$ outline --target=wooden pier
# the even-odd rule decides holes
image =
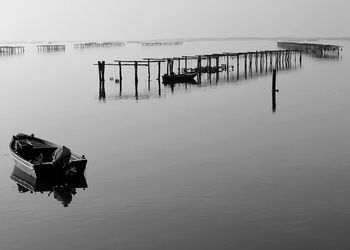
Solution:
[[[183,42],[181,41],[170,41],[166,42],[156,41],[144,41],[143,43],[142,41],[142,46],[176,46],[183,45]]]
[[[339,57],[343,47],[342,46],[334,45],[319,44],[311,43],[307,43],[287,42],[279,42],[277,43],[278,47],[289,50],[299,50],[307,54],[309,54],[313,55],[317,57]]]
[[[87,49],[94,48],[111,47],[120,47],[125,46],[125,43],[123,42],[89,42],[85,43],[80,43],[74,44],[74,48],[79,49]]]
[[[24,47],[25,46],[0,46],[0,55],[14,55],[23,54],[25,50]]]
[[[65,51],[65,45],[57,45],[53,44],[49,44],[47,45],[38,45],[37,48],[38,52],[61,52]]]
[[[207,83],[211,84],[213,80],[217,84],[222,77],[226,82],[231,82],[254,77],[261,75],[272,74],[273,70],[278,71],[301,67],[302,59],[302,52],[299,50],[269,50],[267,51],[243,52],[234,53],[228,52],[167,58],[143,58],[143,60],[128,61],[122,60],[116,60],[112,63],[106,63],[100,60],[96,65],[98,66],[100,89],[100,93],[104,93],[101,98],[106,95],[104,89],[105,79],[104,74],[105,70],[105,66],[114,66],[119,72],[115,78],[117,79],[116,83],[119,83],[119,95],[122,96],[123,77],[122,72],[122,68],[126,66],[133,67],[135,76],[135,97],[137,100],[139,95],[138,88],[138,81],[139,83],[138,70],[141,67],[147,67],[148,89],[150,92],[151,72],[151,65],[156,63],[157,71],[156,73],[157,77],[159,95],[161,95],[161,88],[162,64],[165,63],[163,69],[164,73],[168,75],[171,73],[179,74],[197,72],[197,82],[199,85]],[[202,78],[205,73],[206,77]]]

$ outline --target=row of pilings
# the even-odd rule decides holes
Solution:
[[[323,44],[292,42],[278,42],[277,44],[279,48],[287,49],[292,50],[299,50],[306,54],[316,57],[321,58],[333,58],[335,59],[340,57],[340,50],[341,52],[343,48],[342,46],[334,45]]]
[[[125,46],[125,43],[123,42],[100,42],[102,43],[96,42],[89,42],[87,43],[80,43],[74,44],[74,48],[77,49],[87,49],[94,48],[111,47],[120,47]]]
[[[0,46],[0,55],[12,55],[23,54],[25,50],[24,46]]]
[[[125,46],[125,43],[121,42],[102,42],[100,43],[94,42],[92,43],[82,43],[74,44],[74,48],[77,49],[102,48],[109,47],[118,47]],[[63,52],[65,51],[67,46],[63,44],[45,44],[41,45],[37,45],[36,47],[38,52],[41,53],[59,52]],[[24,54],[25,50],[25,46],[0,46],[0,56],[3,55],[17,55]]]
[[[202,55],[187,56],[167,58],[145,58],[142,60],[133,61],[117,60],[111,63],[107,63],[103,60],[94,65],[98,65],[100,93],[100,98],[104,99],[105,95],[104,85],[105,83],[105,66],[117,67],[118,74],[115,81],[119,84],[119,95],[122,96],[123,80],[123,67],[133,67],[134,71],[135,97],[138,98],[138,88],[139,76],[138,69],[141,67],[147,67],[148,89],[150,91],[151,73],[151,65],[156,64],[157,68],[157,72],[158,92],[161,96],[161,75],[163,71],[167,75],[173,74],[178,75],[193,73],[197,73],[196,82],[198,84],[207,83],[211,84],[212,80],[217,83],[219,82],[220,78],[224,78],[227,82],[250,78],[265,74],[272,73],[274,69],[277,71],[300,67],[302,63],[302,53],[298,50],[269,50],[265,51],[246,52],[232,53],[228,52]],[[165,67],[162,72],[162,66]],[[215,76],[213,80],[211,76]]]

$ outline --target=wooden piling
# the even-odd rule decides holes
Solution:
[[[135,96],[137,100],[138,98],[138,63],[136,60],[134,64],[135,70]]]
[[[226,67],[227,77],[227,81],[229,81],[229,66],[230,68],[229,63],[229,56],[228,54],[227,54],[226,58],[227,56],[226,61]]]
[[[150,59],[147,59],[147,63],[148,75],[148,83],[150,89]]]
[[[197,74],[198,78],[198,84],[201,84],[201,56],[198,56],[198,61],[197,65],[198,71],[198,76]]]
[[[161,63],[162,62],[158,61],[158,78],[159,82],[161,78]]]
[[[245,72],[245,78],[247,78],[247,55],[245,52],[244,56],[244,60]]]
[[[240,56],[241,55],[237,54],[237,79],[239,79],[239,64]]]
[[[272,82],[272,92],[276,92],[276,69],[273,69]]]

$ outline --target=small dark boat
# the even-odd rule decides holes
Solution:
[[[34,178],[42,178],[40,177],[52,173],[64,175],[84,174],[87,162],[84,156],[81,156],[71,152],[68,148],[53,143],[36,137],[34,135],[18,134],[13,137],[9,145],[9,150],[11,155],[15,162],[15,166]]]
[[[162,76],[163,80],[163,84],[165,85],[173,83],[196,83],[196,80],[195,82],[194,77],[198,74],[196,73],[186,73],[184,74],[165,74]]]

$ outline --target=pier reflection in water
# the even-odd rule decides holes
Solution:
[[[10,177],[12,180],[16,182],[19,193],[26,193],[28,192],[32,194],[38,192],[43,194],[48,192],[48,196],[52,196],[60,202],[61,202],[64,207],[66,207],[71,203],[73,198],[77,193],[77,189],[83,189],[87,188],[87,182],[85,176],[81,174],[69,175],[47,174],[36,178],[29,175],[14,165],[13,171]]]

